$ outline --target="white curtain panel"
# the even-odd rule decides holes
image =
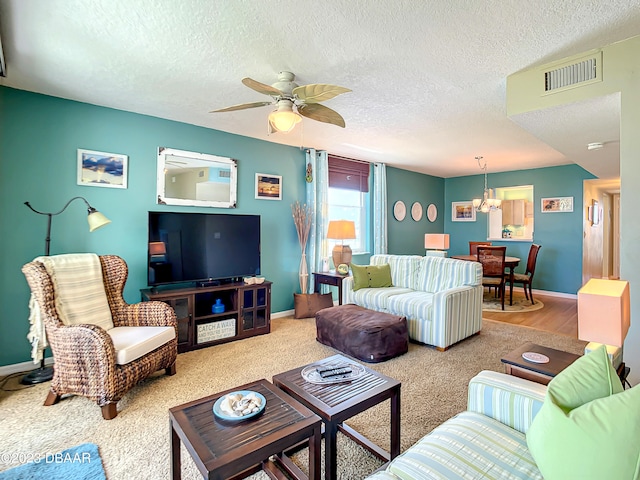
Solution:
[[[307,150],[306,159],[307,171],[311,165],[311,170],[312,182],[307,182],[306,191],[306,203],[312,208],[313,214],[313,219],[309,236],[309,243],[307,249],[307,259],[311,273],[322,271],[322,258],[328,256],[326,236],[328,224],[328,156],[326,151],[317,151],[314,149]],[[313,275],[309,275],[309,292],[313,292]]]
[[[386,175],[386,165],[383,163],[374,163],[373,174],[374,185],[373,190],[373,218],[374,223],[373,254],[387,254],[387,198]]]

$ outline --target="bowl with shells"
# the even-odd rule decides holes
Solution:
[[[264,396],[258,392],[247,390],[243,390],[230,393],[222,396],[213,404],[213,412],[216,417],[223,420],[232,421],[240,421],[255,417],[265,410],[266,400]]]

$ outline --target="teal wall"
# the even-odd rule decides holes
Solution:
[[[0,366],[31,360],[27,338],[29,290],[20,267],[44,252],[46,217],[31,212],[23,203],[28,200],[35,209],[50,212],[59,211],[71,197],[81,196],[112,220],[111,224],[92,233],[88,232],[84,202],[74,201],[65,212],[53,218],[51,253],[90,252],[121,255],[129,265],[129,275],[124,298],[129,302],[140,301],[139,289],[147,287],[146,265],[147,212],[151,210],[204,212],[261,215],[262,251],[262,274],[274,283],[272,301],[274,312],[293,309],[293,293],[298,291],[298,270],[300,250],[289,207],[296,199],[305,199],[304,152],[298,148],[280,145],[190,125],[7,88],[0,86],[0,208],[3,230],[0,240],[2,271],[0,279],[0,295],[3,312],[0,322]],[[238,159],[238,208],[232,209],[162,206],[156,204],[156,158],[159,145]],[[76,185],[76,148],[129,155],[128,189],[120,189]],[[283,201],[255,200],[254,195],[255,172],[283,175]]]
[[[425,255],[424,238],[424,233],[445,233],[445,224],[444,219],[446,209],[444,205],[445,180],[441,178],[400,169],[387,167],[387,204],[388,240],[388,252],[392,254],[412,254]],[[404,221],[397,221],[393,215],[393,207],[396,201],[404,201],[407,211]],[[411,218],[411,207],[414,202],[420,202],[423,208],[422,218],[416,222]],[[437,220],[432,223],[426,218],[426,209],[431,202],[436,205],[438,212]]]
[[[535,275],[534,289],[576,294],[582,283],[583,180],[596,178],[591,174],[577,165],[565,166],[507,172],[488,175],[488,186],[492,188],[526,185],[534,185],[534,243],[542,246],[538,256]],[[445,231],[450,234],[450,255],[461,254],[468,254],[468,241],[487,240],[487,214],[477,213],[476,222],[451,222],[451,202],[471,200],[475,196],[481,196],[484,186],[483,175],[445,179],[445,200],[447,207],[445,223]],[[540,213],[541,198],[574,196],[574,210],[570,213]],[[524,272],[531,242],[491,242],[495,245],[507,245],[507,255],[519,257],[523,260],[516,271]]]

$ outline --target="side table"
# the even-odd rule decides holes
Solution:
[[[505,364],[505,373],[546,385],[559,373],[580,357],[579,355],[561,351],[528,342],[504,356],[500,361]],[[546,355],[549,359],[549,363],[536,363],[525,360],[521,355],[526,352],[531,352]]]
[[[313,365],[328,367],[349,364],[356,364],[364,368],[364,374],[358,378],[344,383],[317,384],[308,382],[302,377],[301,372],[307,365],[273,376],[273,383],[321,417],[325,427],[325,480],[333,480],[337,479],[337,432],[339,431],[366,449],[379,459],[386,462],[398,456],[400,452],[400,382],[370,369],[342,355],[335,355],[314,363]],[[390,452],[386,451],[343,422],[348,419],[386,400],[390,400]]]
[[[268,458],[273,455],[279,467],[286,471],[292,478],[320,480],[321,419],[310,410],[266,380],[263,379],[169,409],[171,439],[171,474],[173,480],[181,480],[180,442],[181,440],[205,479],[240,479],[262,468],[273,478],[288,479]],[[255,418],[234,422],[219,420],[213,415],[213,406],[216,400],[226,394],[241,390],[254,390],[264,395],[266,402],[265,411]],[[305,475],[291,460],[284,455],[283,451],[300,443],[307,442],[309,449],[309,476]]]
[[[320,292],[320,285],[324,284],[331,286],[336,286],[338,289],[338,304],[342,306],[342,280],[348,276],[348,274],[340,274],[335,271],[329,272],[313,272],[314,278],[314,292]]]

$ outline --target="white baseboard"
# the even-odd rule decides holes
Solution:
[[[533,289],[533,293],[536,294],[553,297],[573,299],[577,299],[577,294],[573,294],[558,292]],[[523,291],[524,290],[520,287],[514,287],[514,291],[515,290]]]
[[[0,366],[0,376],[5,376],[17,373],[24,372],[28,372],[35,369],[39,367],[40,363],[35,364],[30,361],[10,365]],[[45,365],[49,366],[54,364],[53,357],[46,357],[45,360]]]
[[[280,311],[282,312],[276,312],[271,314],[271,318],[274,319],[281,318],[293,315],[295,313],[294,309],[290,309],[292,310]]]

